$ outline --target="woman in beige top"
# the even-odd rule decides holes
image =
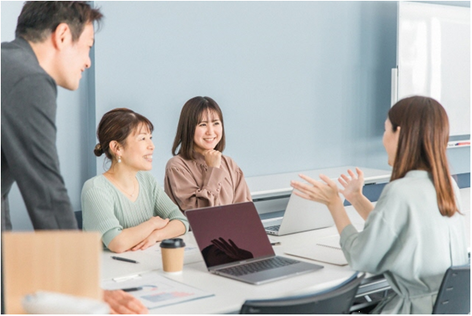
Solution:
[[[242,171],[230,157],[222,155],[225,145],[225,140],[223,118],[221,110],[216,102],[211,98],[198,96],[187,101],[182,109],[172,150],[173,157],[167,162],[164,185],[166,194],[184,211],[190,209],[251,201],[251,196]]]

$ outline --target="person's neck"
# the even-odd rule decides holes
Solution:
[[[136,176],[138,171],[134,170],[130,170],[130,169],[117,163],[112,165],[108,171],[104,173],[104,177],[105,176],[114,183],[118,184],[119,187],[123,190],[130,193],[136,188]]]
[[[430,169],[425,165],[427,164],[422,163],[414,170],[429,171]]]
[[[202,151],[199,147],[195,146],[193,148],[194,153],[196,153],[202,155],[203,155],[203,149]]]
[[[201,159],[205,160],[204,159],[204,156],[202,150],[199,149],[195,147],[193,149],[193,155],[192,159],[196,160]]]

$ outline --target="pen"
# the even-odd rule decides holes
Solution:
[[[131,288],[126,288],[120,290],[127,292],[138,291],[139,291],[143,289],[142,287],[135,287]]]
[[[470,146],[470,141],[462,141],[460,142],[450,142],[448,143],[448,147],[465,146]]]
[[[138,263],[137,261],[125,258],[113,256],[111,258],[115,260],[123,261],[133,263]]]
[[[272,242],[271,245],[274,246],[281,245],[281,242]]]

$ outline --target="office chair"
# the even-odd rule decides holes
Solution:
[[[83,222],[82,224],[82,212],[81,210],[79,211],[75,211],[74,214],[76,218],[78,226],[78,229],[81,230],[82,230],[83,227],[82,226]]]
[[[356,273],[348,279],[348,280],[333,288],[321,292],[305,295],[291,297],[262,300],[246,300],[241,309],[239,314],[330,314],[348,314],[359,286],[366,274],[362,274],[359,278]]]
[[[470,314],[470,264],[463,266],[451,266],[446,272],[442,281],[433,309],[433,314]]]

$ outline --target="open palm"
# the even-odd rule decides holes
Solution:
[[[352,203],[353,199],[362,193],[362,188],[364,184],[364,176],[362,171],[358,168],[356,168],[357,176],[353,171],[349,170],[348,171],[349,176],[342,174],[338,180],[344,189],[339,190],[344,196],[348,201]]]

